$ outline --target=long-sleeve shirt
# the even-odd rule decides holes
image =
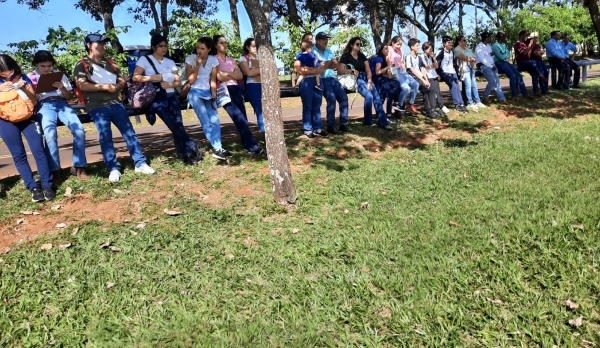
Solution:
[[[476,47],[476,63],[480,63],[490,68],[494,67],[494,59],[492,53],[492,49],[490,45],[489,44],[485,44],[481,41]]]
[[[560,42],[560,43],[564,53],[565,57],[569,57],[570,56],[569,51],[571,51],[575,53],[578,51],[576,46],[571,42],[566,43],[563,41]]]
[[[564,49],[559,40],[551,39],[546,43],[546,56],[549,58],[560,58],[558,59],[566,58],[567,56],[564,51]]]
[[[501,43],[497,42],[492,46],[492,50],[494,53],[494,62],[500,61],[504,61],[510,57],[510,50],[507,48],[506,43]]]

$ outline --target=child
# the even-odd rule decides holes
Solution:
[[[312,52],[312,48],[310,42],[303,41],[301,44],[301,51],[303,52],[297,54],[295,58],[300,61],[302,67],[315,68],[319,68],[322,63],[322,61],[317,58]],[[320,82],[320,75],[315,75],[316,83],[315,88],[321,91]],[[296,86],[299,86],[305,75],[300,75],[297,80]]]

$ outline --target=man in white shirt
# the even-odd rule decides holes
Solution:
[[[481,42],[476,47],[476,61],[477,67],[484,77],[488,82],[484,91],[484,95],[483,97],[484,101],[489,102],[489,96],[493,88],[495,91],[497,96],[501,103],[506,104],[508,103],[501,88],[500,81],[497,68],[494,62],[494,54],[490,46],[492,34],[486,31],[481,34]]]
[[[452,37],[446,36],[442,38],[443,48],[437,53],[436,58],[440,66],[438,73],[444,82],[448,85],[456,110],[462,113],[468,113],[468,111],[464,105],[464,103],[459,85],[458,78],[454,65],[454,55],[452,51]]]

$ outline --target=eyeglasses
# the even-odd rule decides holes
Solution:
[[[353,45],[360,47],[361,47],[361,43],[359,42],[358,42]]]

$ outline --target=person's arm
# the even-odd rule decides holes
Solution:
[[[420,80],[425,84],[427,85],[428,81],[426,77],[426,74],[422,75],[419,69],[417,65],[416,67],[414,63],[414,58],[411,56],[407,62],[407,69],[411,69],[410,70],[414,76]]]
[[[161,74],[157,74],[149,76],[144,76],[145,69],[141,66],[137,65],[135,69],[132,77],[132,81],[137,83],[154,82],[159,82],[163,79],[162,78]]]
[[[70,82],[65,78],[67,77],[63,75],[63,79],[59,82],[53,83],[53,87],[57,88],[61,93],[61,94],[66,100],[70,100],[73,98],[73,94],[71,90],[66,87],[68,83],[70,87]]]
[[[192,84],[197,80],[199,69],[199,67],[201,66],[197,65],[194,67],[193,67],[189,64],[187,62],[185,63],[186,69],[186,74],[188,78],[189,83]]]
[[[245,60],[241,61],[239,65],[242,73],[249,77],[255,77],[260,75],[260,69],[254,67],[250,68],[249,66],[249,62]]]
[[[38,99],[32,86],[31,81],[21,79],[20,81],[12,85],[15,89],[19,89],[21,90],[27,95],[34,105],[36,105]]]
[[[219,65],[219,72],[217,77],[219,81],[238,80],[239,80],[243,79],[243,75],[240,69],[236,63],[234,61],[233,66],[235,71],[231,72],[222,71]]]
[[[369,90],[372,90],[372,75],[368,62],[365,62],[364,67],[365,65],[365,71],[367,79],[367,86]]]
[[[217,82],[218,66],[214,66],[216,67],[213,67],[210,76],[210,89],[212,98],[216,98],[217,96]]]
[[[382,63],[381,62],[377,62],[375,65],[375,74],[377,75],[381,75],[385,73],[389,70],[389,66],[382,69],[381,68]]]

